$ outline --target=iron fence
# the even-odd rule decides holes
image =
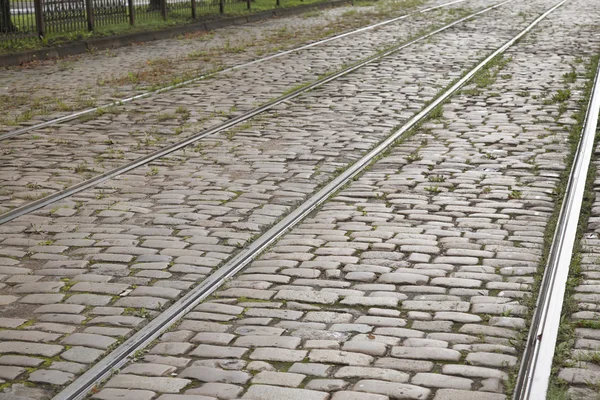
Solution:
[[[35,16],[33,3],[29,0],[0,0],[0,37],[10,37],[19,38],[35,36],[37,35],[37,25]]]
[[[108,27],[126,24],[135,25],[136,21],[163,20],[178,20],[183,21],[228,13],[241,13],[252,9],[252,5],[256,0],[0,0],[0,42],[10,40],[33,37],[43,38],[51,34],[93,31],[100,27]],[[260,0],[272,2],[272,8],[279,7],[284,0]]]

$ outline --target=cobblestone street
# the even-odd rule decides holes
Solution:
[[[0,130],[5,132],[70,113],[56,109],[42,116],[32,100],[65,93],[64,101],[76,109],[92,98],[100,104],[142,92],[157,82],[133,83],[110,71],[147,71],[157,58],[180,60],[156,72],[163,80],[238,65],[339,32],[409,13],[409,17],[321,44],[216,74],[208,79],[0,141],[0,216],[109,172],[108,180],[0,224],[0,400],[67,399],[61,393],[86,378],[85,371],[117,354],[133,335],[142,334],[190,293],[202,287],[313,197],[406,124],[491,54],[526,29],[532,29],[488,63],[463,86],[345,184],[305,217],[294,222],[234,276],[222,278],[199,304],[181,311],[182,318],[160,327],[155,340],[131,350],[125,361],[82,393],[93,399],[172,400],[250,399],[255,400],[508,400],[513,396],[549,248],[592,87],[600,45],[600,2],[569,0],[554,10],[557,0],[468,0],[446,5],[440,0],[414,2],[411,8],[385,8],[386,0],[375,5],[339,7],[308,16],[284,18],[219,30],[206,35],[162,41],[0,71],[7,95],[28,100],[3,107],[8,113]],[[598,177],[594,176],[582,214],[582,235],[570,273],[548,399],[597,400],[600,386],[599,235]],[[371,62],[169,154],[125,172],[113,172],[149,154],[232,119],[372,56]],[[34,115],[31,120],[16,122],[27,109]],[[295,31],[278,44],[269,38]],[[444,6],[421,14],[414,11],[438,5]]]

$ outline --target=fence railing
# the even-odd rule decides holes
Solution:
[[[149,20],[192,20],[214,15],[251,10],[253,2],[258,0],[0,0],[0,41],[11,40],[30,37],[36,37],[45,38],[48,34],[77,32],[98,30],[98,28],[128,24],[132,26]],[[266,1],[273,2],[273,8],[280,6],[281,0],[260,0],[262,4]]]

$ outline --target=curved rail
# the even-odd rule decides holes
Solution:
[[[451,87],[444,92],[434,101],[355,163],[271,228],[205,280],[202,284],[193,289],[122,344],[107,356],[59,393],[53,400],[81,400],[97,384],[108,378],[111,374],[130,360],[137,351],[145,348],[219,287],[230,277],[238,272],[247,265],[271,244],[279,238],[362,171],[397,140],[414,127],[463,86],[477,73],[496,57],[504,52],[567,0],[562,0],[539,17],[518,34],[488,56]]]

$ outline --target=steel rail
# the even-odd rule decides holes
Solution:
[[[433,31],[403,44],[394,46],[387,50],[369,57],[355,64],[341,70],[329,76],[320,79],[308,85],[227,121],[193,135],[183,140],[149,154],[120,167],[114,169],[53,194],[27,204],[0,215],[0,225],[10,221],[18,217],[29,213],[85,190],[96,186],[108,180],[149,163],[187,146],[206,137],[210,136],[248,120],[257,115],[269,110],[278,105],[301,95],[302,94],[348,74],[366,65],[379,60],[463,22],[515,0],[506,0],[502,2],[457,20]]]
[[[225,73],[244,68],[255,64],[264,62],[313,47],[369,30],[405,19],[411,16],[432,11],[441,8],[466,1],[468,0],[455,0],[436,6],[430,7],[387,20],[350,31],[295,48],[277,53],[272,55],[254,60],[211,73],[207,73],[191,79],[172,85],[152,91],[148,91],[137,95],[125,98],[100,106],[80,111],[44,122],[12,131],[0,134],[0,141],[8,139],[32,131],[72,120],[99,110],[121,105],[169,91],[201,81],[219,74]]]
[[[552,12],[562,5],[567,0],[562,0],[540,16],[518,34],[496,50],[467,73],[458,81],[427,106],[360,159],[294,210],[212,274],[198,286],[186,294],[104,358],[55,396],[53,400],[81,400],[97,384],[110,377],[112,373],[129,361],[137,351],[144,349],[218,288],[228,279],[247,265],[269,246],[297,224],[305,217],[365,169],[369,164],[430,114],[434,109],[442,104],[496,57],[504,52],[532,29]]]
[[[588,172],[591,161],[600,108],[600,63],[596,72],[593,91],[589,100],[584,127],[579,141],[559,215],[536,307],[515,390],[514,400],[537,400],[546,398],[561,317],[565,291],[578,227],[579,217],[583,200]]]

